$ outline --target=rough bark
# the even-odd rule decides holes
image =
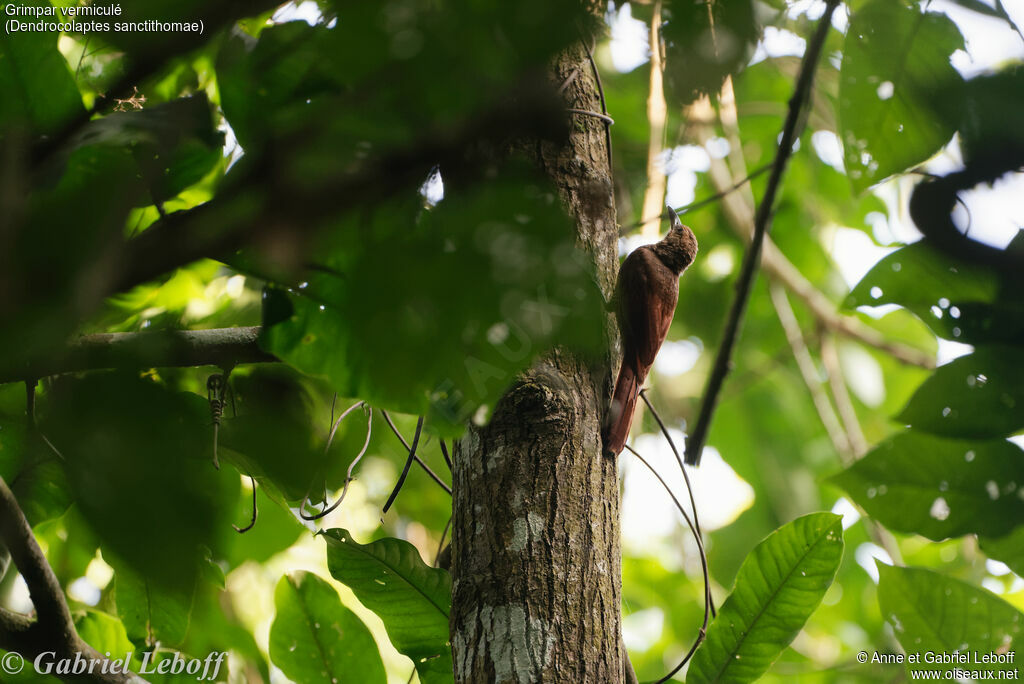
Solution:
[[[524,374],[498,404],[488,426],[471,429],[454,451],[454,477],[452,641],[456,683],[499,682],[621,682],[625,655],[621,648],[620,509],[616,459],[602,456],[601,425],[610,398],[614,343],[604,359],[584,359],[564,349],[553,350]],[[567,146],[536,144],[531,151],[559,188],[564,205],[577,222],[578,239],[595,260],[599,284],[606,298],[610,297],[617,268],[615,212],[604,121],[584,114],[572,114],[572,132]],[[596,81],[582,43],[559,58],[552,68],[557,84],[575,74],[565,93],[568,108],[601,111]],[[609,343],[614,339],[615,329],[610,317],[605,321]]]

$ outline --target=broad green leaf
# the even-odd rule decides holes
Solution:
[[[66,578],[75,578],[85,576],[91,563],[96,559],[99,543],[99,539],[84,518],[77,506],[71,506],[64,515],[44,522],[34,527],[34,532],[46,551],[47,558],[52,567],[59,568]]]
[[[1017,493],[1018,482],[1024,486],[1024,450],[1009,441],[973,441],[946,439],[909,430],[902,432],[880,444],[860,460],[832,479],[874,518],[896,531],[919,534],[937,540],[973,533],[985,536],[997,537],[1008,533],[1024,519],[1024,501]]]
[[[938,368],[934,374],[922,384],[899,416],[899,420],[919,430],[939,435],[981,439],[1007,436],[1024,427],[1024,367],[1021,363],[1021,348],[1005,346],[977,347],[974,353],[956,359]]]
[[[27,519],[32,526],[63,515],[71,503],[71,496],[61,459],[46,442],[44,436],[37,432],[26,432],[22,421],[0,419],[0,475],[10,487]]]
[[[0,90],[4,95],[0,99],[0,139],[6,138],[10,126],[25,127],[24,134],[53,134],[75,118],[85,113],[81,98],[67,63],[57,48],[59,34],[54,32],[24,31],[9,32],[6,28],[0,35]],[[49,3],[38,0],[23,0],[3,7],[48,7]],[[33,17],[13,17],[5,14],[3,20],[33,23]]]
[[[852,290],[844,303],[845,307],[876,306],[884,304],[898,304],[916,313],[927,322],[929,317],[924,314],[934,307],[948,309],[951,304],[969,302],[991,302],[997,297],[999,284],[995,274],[989,270],[962,262],[945,254],[922,240],[903,247],[879,260]],[[939,302],[943,299],[947,300],[943,307]]]
[[[427,415],[441,431],[458,432],[481,405],[493,406],[514,377],[538,355],[556,344],[589,351],[600,342],[600,298],[588,259],[578,249],[551,186],[515,164],[486,183],[453,190],[434,208],[423,212],[420,202],[394,202],[361,219],[354,217],[332,230],[321,268],[311,271],[292,299],[292,316],[264,330],[261,341],[265,348],[304,373],[327,378],[341,396],[351,396],[406,413]],[[430,350],[430,354],[408,354],[410,346]]]
[[[42,522],[62,515],[73,502],[65,470],[57,457],[53,455],[45,455],[49,450],[40,443],[35,450],[42,457],[27,466],[10,482],[12,489],[27,519],[33,526]],[[35,435],[30,439],[42,441],[42,437]]]
[[[109,614],[93,610],[89,610],[77,620],[75,625],[79,635],[84,641],[101,653],[110,653],[113,658],[122,659],[126,656],[135,652],[136,648],[128,638],[124,626],[119,619]]]
[[[940,337],[965,343],[983,344],[994,343],[1020,343],[1024,338],[1024,309],[1014,295],[1016,288],[1000,282],[991,270],[962,262],[940,252],[924,241],[919,241],[896,251],[880,260],[857,284],[844,303],[845,307],[874,306],[885,304],[898,304],[913,312]]]
[[[821,601],[839,566],[843,549],[841,517],[828,513],[816,513],[799,518],[775,531],[754,549],[740,568],[734,589],[709,628],[706,639],[696,652],[687,675],[687,682],[748,682],[757,680],[794,638]]]
[[[266,655],[257,644],[249,628],[240,623],[235,617],[226,613],[223,606],[224,593],[209,582],[199,583],[193,601],[187,650],[192,653],[203,654],[204,661],[208,654],[232,651],[245,659],[247,667],[259,672],[265,683],[270,681],[269,667]],[[226,662],[221,669],[221,679],[225,678]]]
[[[262,29],[257,40],[243,34],[233,35],[218,59],[217,71],[225,112],[247,153],[261,155],[263,145],[275,137],[289,139],[301,149],[291,151],[298,159],[306,151],[318,154],[326,144],[331,153],[317,156],[329,166],[359,163],[370,150],[406,143],[438,125],[447,132],[452,124],[471,113],[500,102],[517,89],[521,76],[543,65],[564,46],[578,40],[592,20],[579,3],[522,2],[512,13],[500,2],[464,3],[445,1],[407,6],[399,16],[377,3],[339,6],[335,25],[310,26],[299,20]]]
[[[216,550],[221,527],[229,527],[239,490],[238,474],[215,471],[210,456],[212,438],[207,401],[191,394],[174,393],[151,381],[117,373],[67,379],[53,389],[43,430],[64,455],[70,484],[76,503],[103,543],[153,583],[189,590],[206,556],[204,547]]]
[[[356,543],[345,529],[331,529],[323,533],[327,546],[328,567],[333,577],[351,588],[361,603],[382,618],[391,641],[398,650],[413,660],[423,684],[452,682],[453,676],[448,620],[451,597],[451,582],[448,572],[427,566],[412,545],[402,540],[391,538],[381,539],[366,545]]]
[[[924,241],[918,241],[897,250],[879,260],[855,286],[843,304],[848,307],[875,306],[886,304],[897,304],[918,313],[939,305],[941,297],[952,303],[963,302],[992,302],[998,293],[998,281],[994,273],[984,268],[964,263],[943,253]]]
[[[108,614],[90,610],[75,623],[81,637],[101,654],[109,653],[111,658],[121,660],[131,655],[129,669],[153,684],[185,684],[205,679],[213,682],[215,673],[217,681],[225,681],[227,672],[225,653],[211,653],[203,660],[198,660],[186,654],[165,649],[146,651],[139,650],[127,637],[124,626],[118,619]]]
[[[367,684],[383,684],[386,680],[384,666],[370,631],[354,613],[342,605],[335,588],[311,573],[299,572],[281,578],[275,592],[276,618],[271,626],[269,648],[272,661],[292,680],[306,684],[333,684],[350,680],[358,672],[358,680]]]
[[[247,561],[263,563],[274,555],[290,547],[301,535],[310,533],[302,525],[280,497],[268,495],[265,483],[257,482],[257,505],[258,517],[255,527],[245,534],[237,534],[232,527],[224,530],[222,546],[229,567],[234,568]],[[239,497],[240,505],[234,525],[241,526],[248,524],[252,501],[250,492],[246,491]],[[229,468],[228,464],[223,464],[221,468]]]
[[[107,148],[130,154],[132,170],[116,180],[124,187],[133,188],[137,207],[167,200],[203,178],[221,158],[224,135],[214,128],[211,107],[205,93],[196,96],[181,98],[137,111],[116,112],[90,122],[70,141],[69,149],[96,147]]]
[[[1019,646],[1024,617],[1017,609],[989,592],[923,568],[893,567],[878,562],[880,576],[878,588],[879,604],[885,619],[892,624],[897,638],[907,653],[963,653],[970,659],[967,663],[935,664],[932,669],[949,670],[955,668],[963,670],[1013,670],[1019,667],[1019,663],[1001,665],[977,662],[975,654],[1013,653]]]
[[[149,581],[130,566],[108,553],[104,557],[115,570],[114,587],[117,610],[129,638],[136,644],[146,644],[155,639],[170,647],[179,647],[185,639],[188,629],[194,594],[194,587],[179,588],[175,587],[168,588]]]
[[[233,394],[237,400],[227,409],[220,433],[220,442],[225,448],[224,460],[235,462],[239,471],[267,480],[289,501],[300,501],[306,493],[323,489],[325,459],[321,434],[313,429],[314,419],[311,414],[312,398],[305,384],[290,368],[280,366],[254,369],[250,373],[232,378]],[[249,512],[251,498],[242,505]]]
[[[951,137],[955,130],[929,107],[931,93],[942,91],[950,98],[956,98],[962,80],[948,60],[953,51],[964,48],[964,40],[956,26],[945,14],[925,12],[892,0],[874,0],[856,11],[850,21],[843,50],[839,97],[840,128],[846,169],[855,188],[860,191],[887,177],[923,161],[937,152]]]

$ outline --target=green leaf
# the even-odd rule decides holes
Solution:
[[[331,231],[323,263],[293,295],[293,316],[263,331],[261,345],[303,373],[327,378],[339,393],[414,415],[425,415],[441,430],[456,434],[481,405],[493,406],[519,371],[554,344],[592,352],[600,344],[601,300],[589,260],[579,251],[551,186],[523,167],[514,164],[483,184],[453,190],[434,208],[423,212],[421,199],[393,202],[364,218],[353,217]],[[431,354],[408,354],[409,345],[430,350]]]
[[[1003,562],[1019,576],[1024,576],[1024,524],[1019,524],[1010,534],[997,538],[979,537],[979,544],[981,548],[990,558]]]
[[[136,644],[149,644],[155,639],[168,646],[178,647],[184,642],[189,626],[194,592],[194,588],[167,588],[149,581],[111,553],[104,556],[115,570],[114,588],[117,610],[129,638]]]
[[[821,601],[839,566],[843,549],[841,517],[830,513],[816,513],[799,518],[775,531],[754,549],[740,568],[734,589],[709,628],[706,639],[695,654],[687,676],[687,682],[749,682],[758,679],[793,639]]]
[[[357,544],[345,529],[331,529],[323,533],[327,546],[328,567],[333,577],[351,588],[360,602],[383,619],[391,641],[398,650],[413,660],[422,682],[429,684],[454,681],[448,621],[451,597],[451,582],[448,572],[426,566],[413,545],[399,539],[385,538],[366,545]]]
[[[1024,337],[1024,326],[1021,322],[1024,311],[1015,297],[1006,295],[1006,287],[991,270],[965,263],[942,253],[922,240],[897,250],[880,260],[857,284],[844,303],[845,307],[876,306],[884,304],[898,304],[913,312],[940,337],[967,343],[1019,343]]]
[[[33,527],[41,523],[63,515],[71,504],[71,496],[65,472],[59,458],[46,442],[44,437],[37,431],[26,432],[22,422],[0,419],[0,476],[8,483],[27,519]]]
[[[123,186],[135,187],[136,206],[143,206],[170,199],[203,178],[221,158],[224,135],[214,128],[211,106],[205,92],[136,111],[116,112],[90,122],[69,142],[68,151],[96,146],[131,154],[131,173],[125,173],[117,182]]]
[[[271,627],[269,647],[271,659],[290,679],[307,684],[329,684],[346,681],[358,672],[360,682],[374,684],[387,682],[384,666],[370,631],[354,613],[342,605],[335,588],[311,573],[299,572],[281,578],[275,592],[276,617]]]
[[[221,546],[224,550],[225,559],[231,569],[247,561],[263,563],[276,554],[290,547],[301,535],[309,533],[281,499],[268,494],[265,483],[257,483],[257,504],[258,516],[256,526],[245,534],[239,534],[229,527],[223,532]],[[240,508],[236,515],[235,525],[242,526],[248,524],[252,503],[251,493],[246,492],[240,498]],[[228,464],[222,464],[223,469],[231,468]]]
[[[0,91],[4,94],[0,101],[0,140],[7,137],[6,131],[14,127],[27,126],[26,132],[34,135],[54,133],[73,119],[85,113],[81,98],[66,61],[57,48],[59,34],[54,32],[9,32],[5,29],[0,35]],[[49,3],[38,0],[24,0],[10,7],[48,7]],[[4,20],[32,22],[32,17],[12,17],[4,15]]]
[[[852,16],[845,40],[840,77],[839,105],[841,138],[846,169],[854,186],[859,192],[887,177],[923,161],[938,151],[951,137],[955,129],[935,114],[929,106],[931,94],[939,91],[954,100],[963,81],[948,60],[955,50],[964,48],[964,40],[956,26],[944,13],[924,12],[892,0],[874,0],[861,8]]]
[[[235,376],[232,380],[233,392],[237,400],[238,415],[223,418],[219,441],[225,448],[224,460],[234,461],[237,456],[226,449],[238,452],[238,470],[269,480],[290,501],[300,501],[307,492],[323,488],[324,453],[321,435],[312,429],[313,419],[311,415],[312,399],[308,389],[293,370],[280,366],[254,369],[249,374]],[[243,504],[248,511],[251,499]]]
[[[885,619],[892,624],[897,638],[907,653],[962,653],[972,659],[964,663],[929,665],[934,669],[949,670],[955,668],[970,670],[1014,670],[1018,665],[996,665],[976,662],[975,655],[1013,652],[1013,647],[1020,637],[1023,620],[1020,611],[989,592],[925,569],[896,567],[878,563],[880,576],[878,588],[879,603]]]
[[[66,380],[54,386],[43,430],[63,453],[72,491],[84,518],[88,520],[103,544],[154,583],[189,591],[207,554],[206,548],[217,550],[221,527],[228,527],[238,498],[239,483],[237,473],[217,472],[210,461],[212,436],[207,402],[193,394],[173,393],[151,381],[118,373],[100,374]]]
[[[918,314],[940,304],[939,300],[944,297],[952,303],[967,302],[989,302],[994,300],[998,292],[998,281],[992,270],[966,264],[943,253],[924,241],[918,241],[895,251],[879,260],[852,290],[844,303],[845,307],[876,306],[884,304],[898,304]]]
[[[1021,349],[1017,347],[994,346],[976,348],[974,353],[956,359],[938,368],[932,376],[922,384],[899,416],[899,420],[917,429],[939,435],[982,439],[1008,436],[1024,426],[1024,366],[1020,363]]]
[[[831,479],[872,516],[894,531],[919,534],[937,540],[973,533],[993,537],[1009,533],[1024,517],[1024,499],[1017,495],[1017,483],[1024,483],[1024,451],[1009,441],[968,441],[942,438],[907,430],[885,441],[847,469]]]
[[[113,658],[119,659],[136,650],[132,642],[128,639],[124,625],[116,617],[98,611],[90,610],[74,622],[79,635],[84,641],[101,653],[110,653]]]

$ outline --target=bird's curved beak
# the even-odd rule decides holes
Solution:
[[[679,217],[676,212],[670,205],[666,204],[666,211],[671,223],[671,229],[682,228],[683,226]]]

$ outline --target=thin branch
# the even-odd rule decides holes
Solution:
[[[772,164],[768,163],[760,167],[732,185],[709,196],[672,210],[679,216],[690,213],[724,198],[743,187],[743,186],[772,168]],[[651,221],[656,220],[655,218],[648,218],[620,227],[620,235],[626,234],[637,228],[642,226]],[[660,219],[660,214],[656,219]]]
[[[782,326],[801,375],[810,394],[820,420],[834,446],[844,463],[853,459],[854,455],[850,441],[822,385],[820,374],[808,348],[798,321],[782,286],[773,282],[768,290],[778,318]]]
[[[387,411],[381,409],[382,414],[390,428],[403,445],[406,450],[411,453],[414,460],[431,478],[451,496],[452,492],[451,488],[438,476],[434,473],[426,463],[421,460],[398,430]]]
[[[831,18],[840,0],[827,0],[826,9],[808,46],[794,94],[789,103],[789,108],[780,143],[762,200],[756,213],[753,237],[746,253],[737,286],[737,290],[712,372],[709,377],[697,423],[687,445],[686,460],[693,465],[699,464],[701,452],[705,443],[719,394],[730,369],[732,353],[739,333],[739,329],[752,288],[764,238],[769,226],[775,200],[788,159],[792,152],[802,111],[810,93],[819,57],[831,24]]]
[[[438,546],[432,566],[437,567],[440,560],[446,538],[451,526],[452,521],[452,517],[450,516],[443,530]]]
[[[867,443],[862,431],[844,379],[834,340],[830,334],[822,334],[819,339],[822,361],[829,379],[833,400],[846,429],[846,433],[851,444],[852,458],[843,461],[843,465],[848,467],[857,459],[861,458],[867,451]],[[898,542],[892,533],[879,522],[871,517],[862,507],[853,503],[865,521],[865,528],[870,538],[887,552],[895,564],[904,565]]]
[[[913,347],[887,339],[884,335],[854,316],[841,315],[833,302],[806,279],[766,234],[761,255],[761,266],[768,277],[779,282],[808,308],[823,326],[835,332],[882,351],[903,363],[929,369],[935,368],[934,356]],[[713,185],[720,190],[718,194],[695,204],[723,199],[722,211],[729,220],[728,224],[738,236],[749,244],[751,240],[754,215],[752,193],[743,193],[741,197],[732,193],[751,179],[771,168],[771,164],[756,170],[740,181],[734,182],[732,173],[724,160],[712,158],[709,173]],[[712,136],[708,124],[714,113],[706,98],[692,107],[689,118],[692,124],[694,117],[701,123],[696,128],[699,142],[705,143]],[[693,209],[683,207],[687,212]],[[734,137],[730,129],[730,138]]]
[[[666,176],[663,157],[667,110],[663,87],[663,68],[660,33],[661,17],[661,0],[655,0],[649,31],[650,61],[649,91],[647,101],[647,115],[649,126],[649,132],[647,156],[647,182],[640,215],[653,217],[645,221],[641,229],[641,234],[648,237],[658,237],[666,189]]]
[[[602,108],[602,112],[607,116],[608,112],[603,86],[600,74],[589,43],[584,38],[583,45],[597,86],[599,98]],[[609,117],[605,127],[605,133],[609,173],[613,166],[611,132],[610,134],[610,125],[615,122]]]
[[[74,634],[73,622],[59,582],[48,563],[34,536],[31,527],[17,503],[16,499],[4,480],[0,477],[0,538],[8,549],[14,562],[29,589],[39,622],[58,630],[68,636]]]
[[[691,507],[693,511],[694,527],[694,533],[702,538],[702,531],[700,527],[696,505],[693,493],[693,489],[682,458],[666,426],[658,413],[646,395],[646,390],[641,390],[639,394],[657,423],[663,435],[667,441],[675,457],[678,464],[686,485]]]
[[[440,448],[444,459],[450,472],[453,470],[452,461],[449,454],[445,440],[441,438],[440,443]]]
[[[134,370],[156,367],[224,366],[245,363],[277,362],[277,358],[261,349],[258,342],[261,327],[222,328],[222,329],[100,334],[83,336],[71,342],[60,356],[28,367],[0,367],[0,384],[72,372],[117,368]]]
[[[626,444],[625,448],[631,452],[657,479],[669,495],[686,522],[698,545],[704,582],[705,604],[705,611],[702,625],[692,646],[679,663],[668,673],[657,681],[656,684],[662,684],[670,680],[691,658],[705,637],[713,607],[710,586],[710,579],[706,551],[700,534],[683,507],[668,485],[656,470],[630,445]]]
[[[853,461],[862,457],[867,451],[867,441],[862,430],[844,378],[833,335],[829,334],[822,334],[819,338],[819,343],[822,362],[825,368],[835,405],[848,437],[851,450],[851,458],[844,465],[850,465]]]
[[[608,125],[612,125],[616,122],[608,115],[603,113],[577,108],[567,108],[566,111],[582,115],[587,115],[601,120]]]
[[[397,497],[407,477],[413,461],[416,457],[416,450],[418,446],[421,435],[424,420],[422,416],[417,419],[417,424],[412,444],[408,451],[408,456],[400,476],[394,488],[382,509],[383,513],[387,513]]]

